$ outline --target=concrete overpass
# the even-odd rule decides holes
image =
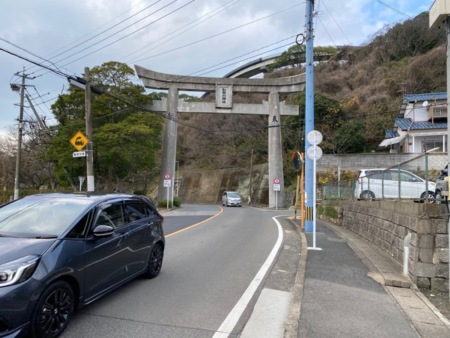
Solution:
[[[224,78],[249,78],[258,74],[267,72],[267,66],[272,65],[281,54],[276,55],[264,58],[259,58],[241,66],[233,70],[224,76]]]
[[[284,52],[278,54],[262,58],[258,58],[243,65],[238,67],[225,75],[224,78],[250,78],[261,73],[264,73],[268,71],[268,66],[274,64],[277,60]],[[291,65],[295,63],[302,62],[301,57],[305,58],[305,52],[297,52],[291,55],[294,56],[289,60],[290,62],[285,66]],[[319,61],[325,61],[332,57],[332,54],[319,53],[315,53],[314,60]]]

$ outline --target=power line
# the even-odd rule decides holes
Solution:
[[[106,37],[76,52],[69,56],[59,60],[56,62],[62,62],[95,46],[102,42],[107,40],[128,28],[145,19],[148,17],[157,13],[168,7],[178,0],[174,0],[166,5],[160,8],[137,21],[125,27],[119,31],[109,35]],[[94,51],[64,65],[66,66],[85,57],[105,48],[143,29],[156,22],[157,21],[152,21],[151,23],[142,27],[141,28],[126,35],[121,38],[114,41],[102,47],[95,50]],[[173,14],[176,10],[169,13],[169,14]],[[193,0],[189,3],[196,1]],[[167,16],[166,14],[163,18]],[[179,8],[185,7],[186,5],[185,6]],[[160,19],[156,20],[159,21]]]
[[[135,8],[146,2],[146,0],[143,0],[132,7],[128,10],[124,12],[123,12],[114,18],[104,23],[91,31],[92,32],[87,33],[73,41],[60,48],[52,53],[57,53],[65,48],[74,44],[86,37],[92,34],[98,30],[119,18],[125,14],[131,11]],[[59,53],[58,55],[51,56],[47,57],[50,59],[60,55]],[[88,38],[90,39],[85,40],[85,42],[89,41],[93,38]]]
[[[134,62],[140,62],[159,56],[167,54],[171,52],[185,48],[199,43],[231,32],[247,26],[266,19],[276,15],[280,14],[300,5],[299,3],[288,8],[284,9],[263,17],[257,19],[235,27],[209,36],[195,41],[163,52],[156,54],[150,56],[136,61]]]
[[[157,0],[143,9],[139,11],[133,15],[126,18],[104,30],[99,33],[96,34],[88,39],[83,41],[68,49],[58,54],[51,57],[51,58],[55,58],[61,55],[65,54],[74,49],[109,31],[123,23],[129,20],[150,8],[162,0]],[[137,23],[147,18],[155,13],[156,12],[153,12],[137,21],[132,23],[132,24],[125,27],[119,31],[111,35],[106,38],[97,42],[98,43],[103,41],[111,37],[112,36],[117,34]],[[90,46],[86,48],[90,48],[96,44]],[[82,50],[77,53],[84,51],[85,49]],[[64,58],[63,60],[57,61],[59,62],[65,60]],[[176,1],[176,0],[169,4],[169,5]]]
[[[138,52],[143,50],[147,50],[153,45],[160,41],[165,40],[155,48],[161,47],[164,44],[189,31],[195,27],[218,14],[228,8],[234,5],[241,0],[233,0],[218,7],[195,20],[194,20],[170,33],[155,41],[144,47],[140,48],[129,54],[123,57],[122,60]],[[136,59],[142,56],[147,52],[143,52],[135,57]],[[133,63],[136,61],[132,60],[129,62]],[[167,38],[172,35],[175,35],[170,38]],[[184,31],[183,28],[187,28]],[[175,34],[180,31],[180,33]]]
[[[404,16],[409,19],[413,19],[410,16],[403,12],[383,2],[379,0],[375,0],[379,3],[390,9],[403,16]]]
[[[342,33],[346,39],[349,45],[351,45],[351,43],[349,39],[337,21],[330,10],[328,8],[325,1],[322,0],[320,3],[324,5],[328,13],[334,22]],[[327,33],[328,35],[328,32]]]
[[[61,67],[64,67],[82,59],[112,45],[113,44],[126,38],[133,34],[134,34],[154,23],[159,21],[195,1],[196,0],[191,0],[190,2],[165,15],[154,21],[118,39],[108,44],[80,57],[65,64]],[[66,57],[54,62],[61,62],[70,58],[97,45],[97,44],[106,40],[120,33],[148,17],[178,1],[179,0],[175,0],[164,6],[158,10],[151,13],[120,30],[95,43],[90,45],[67,57]],[[99,33],[93,37],[78,44],[70,49],[58,54],[51,58],[64,54],[73,49],[92,40],[96,37],[108,31],[126,21],[129,20],[150,7],[161,1],[162,0],[158,0],[137,13],[123,20],[109,28]],[[55,64],[52,62],[43,58],[40,58],[52,64],[57,68]]]
[[[58,71],[52,70],[51,71],[59,75],[60,74],[64,74],[54,63],[44,58],[39,56],[34,53],[15,44],[5,39],[0,37],[0,41],[1,40],[25,52],[42,60],[49,63],[54,66],[57,70]],[[5,52],[23,59],[31,63],[35,63],[18,55],[6,50],[2,48],[0,48],[2,50]],[[51,69],[41,64],[39,64],[39,66],[47,69],[49,70]]]
[[[323,23],[320,17],[318,15],[317,18],[320,23],[322,27],[325,31],[335,47],[337,48],[337,46],[335,42],[332,37],[328,31],[326,27]]]
[[[157,22],[169,16],[190,4],[196,0],[191,0],[190,2],[182,6],[181,6],[165,15],[138,29],[114,41],[89,53],[84,55],[81,57],[71,61],[70,62],[65,64],[64,66],[66,66],[82,59],[99,51],[116,43],[128,37]],[[178,1],[176,0],[173,2]],[[85,49],[82,50],[86,50],[86,47]],[[80,52],[76,53],[77,54]]]

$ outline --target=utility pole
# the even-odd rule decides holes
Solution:
[[[28,103],[30,106],[35,116],[37,121],[38,121],[39,125],[42,130],[46,130],[48,129],[47,127],[42,120],[38,114],[29,96],[29,95],[26,94],[25,97],[27,99]]]
[[[24,70],[21,76],[22,79],[20,87],[16,84],[12,83],[10,88],[14,91],[20,91],[20,110],[18,122],[18,140],[16,162],[15,174],[14,189],[14,200],[19,199],[20,191],[20,177],[21,155],[22,144],[23,128],[24,103],[25,93],[25,81],[28,77]]]
[[[91,103],[91,94],[90,77],[89,68],[85,66],[85,71],[84,76],[86,81],[85,96],[85,111],[86,135],[88,140],[87,149],[86,165],[87,169],[87,192],[91,192],[95,191],[94,169],[93,166],[93,153],[92,130],[92,126]]]
[[[314,37],[313,32],[313,24],[314,0],[306,0],[306,73],[305,96],[306,101],[305,104],[305,154],[311,145],[308,140],[307,135],[314,130],[314,72],[313,49],[313,41]],[[305,223],[305,232],[312,232],[314,227],[313,216],[313,197],[316,192],[314,190],[315,188],[313,183],[314,179],[313,160],[306,156],[305,157]]]
[[[90,86],[90,81],[91,81],[89,69],[88,67],[85,67],[84,78],[74,77],[68,77],[69,83],[81,89],[85,90],[85,120],[86,136],[88,140],[87,147],[86,155],[87,178],[87,192],[94,192],[95,190],[94,170],[93,153],[93,143],[92,139],[93,131],[92,125],[91,102],[91,93],[93,92],[99,95],[103,94],[101,90]]]
[[[21,154],[22,143],[23,125],[24,102],[25,88],[25,82],[26,76],[24,72],[22,75],[22,81],[20,91],[20,110],[18,124],[18,143],[17,147],[16,166],[15,170],[14,193],[14,200],[19,199],[20,187],[20,176]]]

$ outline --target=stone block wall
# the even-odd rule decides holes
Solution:
[[[438,290],[447,290],[449,280],[448,211],[446,206],[441,204],[432,204],[416,203],[409,201],[322,201],[320,210],[324,211],[318,217],[342,226],[359,235],[389,254],[399,263],[403,265],[404,243],[405,238],[410,232],[411,236],[409,255],[409,273],[412,280],[420,288],[430,288]],[[326,208],[332,208],[337,211],[338,218],[326,219]]]

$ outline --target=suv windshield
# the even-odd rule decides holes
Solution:
[[[76,200],[60,198],[56,199],[27,199],[25,198],[8,204],[0,208],[0,232],[4,235],[10,234],[19,235],[31,235],[36,237],[43,236],[47,237],[61,235],[92,202],[88,200]]]

